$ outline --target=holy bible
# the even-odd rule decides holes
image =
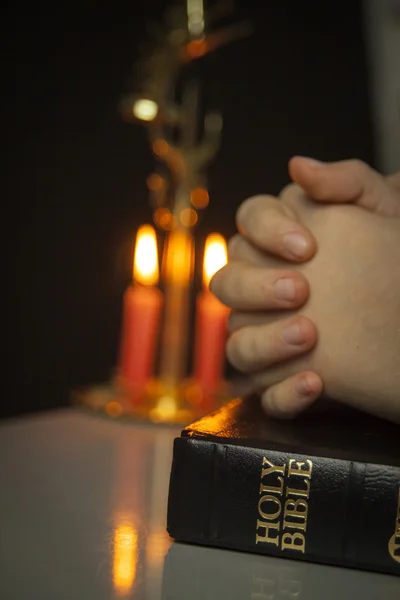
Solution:
[[[265,416],[257,399],[236,400],[185,428],[175,441],[169,493],[167,527],[169,534],[178,541],[376,571],[400,575],[400,430],[399,426],[335,404],[311,411],[295,421],[278,422]]]

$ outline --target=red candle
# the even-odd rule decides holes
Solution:
[[[227,251],[225,239],[218,234],[210,234],[206,241],[204,257],[203,280],[204,290],[197,296],[196,313],[196,332],[194,378],[203,392],[203,404],[208,406],[212,395],[218,387],[222,379],[225,360],[225,353],[224,349],[226,338],[229,309],[214,296],[209,289],[209,283],[213,275],[227,263]]]
[[[124,386],[139,392],[143,390],[152,374],[156,344],[163,298],[160,290],[156,287],[159,273],[156,235],[152,226],[144,225],[138,230],[135,249],[133,275],[133,284],[128,287],[124,294],[123,301],[123,313],[120,356],[118,374]]]

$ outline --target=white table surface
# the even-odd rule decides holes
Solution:
[[[173,543],[165,532],[166,507],[173,438],[180,433],[178,429],[112,422],[71,408],[7,421],[0,423],[0,600],[99,600],[115,598],[133,598],[143,600],[198,600],[202,599],[251,600],[400,600],[400,578],[281,559]]]

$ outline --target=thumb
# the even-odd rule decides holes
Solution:
[[[349,160],[331,163],[325,163],[304,157],[296,156],[289,161],[289,172],[292,180],[300,186],[308,196],[317,201],[341,203],[354,203],[373,212],[388,215],[392,215],[397,213],[398,208],[383,177],[365,163],[359,160]]]

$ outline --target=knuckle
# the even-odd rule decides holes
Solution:
[[[254,202],[254,198],[249,198],[241,203],[236,213],[236,225],[239,231],[245,230],[247,219],[248,221],[248,216],[252,209]]]
[[[239,303],[246,300],[249,292],[245,282],[245,278],[239,263],[235,262],[231,262],[220,269],[213,277],[210,284],[210,289],[215,296],[226,305],[234,307]]]
[[[357,159],[349,159],[348,163],[353,169],[357,171],[361,174],[363,174],[369,171],[369,167],[368,166],[365,162],[361,160],[356,158]]]
[[[242,372],[249,372],[249,365],[252,354],[251,347],[252,346],[251,337],[245,329],[243,329],[232,334],[228,340],[226,348],[226,352],[228,360],[235,368]]]
[[[221,300],[226,294],[226,287],[227,271],[228,265],[226,265],[215,273],[212,278],[209,285],[210,290],[215,296]]]
[[[378,173],[366,163],[359,159],[352,159],[347,162],[348,168],[353,171],[353,177],[362,183],[365,195],[377,195],[381,196],[382,192],[382,176]]]
[[[236,214],[236,224],[239,231],[246,232],[249,223],[257,223],[259,219],[263,217],[264,210],[267,205],[268,200],[270,200],[270,196],[264,195],[257,195],[249,198],[242,203],[239,207]]]
[[[296,397],[296,393],[292,385],[290,378],[288,378],[278,383],[264,392],[262,399],[264,410],[271,416],[281,419],[293,419],[301,410],[298,402],[299,398]]]
[[[271,416],[278,417],[282,416],[282,404],[280,401],[280,395],[279,397],[280,388],[279,384],[273,386],[266,389],[262,396],[262,405],[264,410],[267,414]]]
[[[239,262],[243,263],[254,262],[256,256],[258,256],[259,251],[255,248],[241,235],[238,233],[233,242],[233,247],[230,251],[228,247],[228,260],[234,262]]]
[[[282,210],[285,216],[292,220],[298,221],[298,212],[301,208],[305,201],[306,201],[307,197],[303,190],[295,183],[291,183],[286,186],[282,191],[280,195],[281,203]]]
[[[229,363],[238,370],[241,371],[242,369],[242,365],[240,361],[240,345],[238,339],[240,334],[236,332],[231,335],[228,340],[226,344],[226,356]]]
[[[240,246],[241,248],[243,237],[239,234],[235,234],[228,242],[228,259],[231,260],[237,259],[240,255]]]
[[[289,183],[284,187],[279,195],[280,199],[283,200],[288,196],[298,192],[300,189],[298,185],[294,183]]]

